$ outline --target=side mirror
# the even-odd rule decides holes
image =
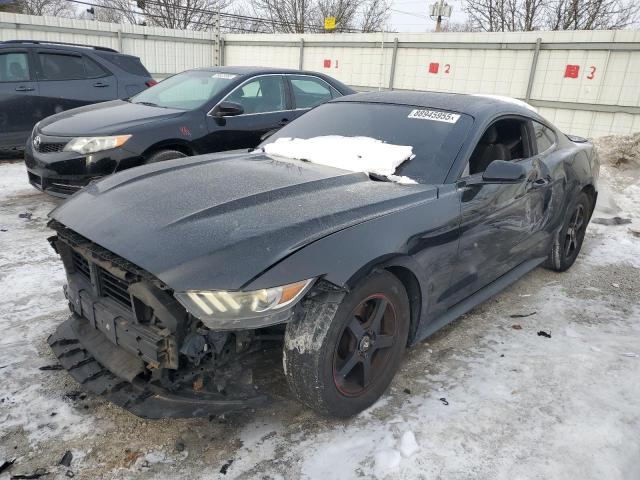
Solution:
[[[489,165],[482,175],[482,182],[490,184],[503,184],[518,183],[522,181],[526,178],[527,172],[524,166],[518,163],[500,160],[495,160],[489,164]]]
[[[243,106],[235,102],[223,101],[218,104],[214,109],[212,113],[214,117],[220,118],[230,116],[235,116],[243,114],[244,112]]]

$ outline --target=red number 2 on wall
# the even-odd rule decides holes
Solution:
[[[590,80],[594,79],[595,76],[596,68],[595,66],[591,66],[590,68],[590,72],[587,76],[586,78]]]
[[[450,64],[445,64],[444,69],[444,73],[448,74],[450,71]]]

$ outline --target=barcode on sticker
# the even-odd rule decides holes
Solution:
[[[456,123],[461,115],[453,113],[441,111],[415,109],[410,112],[408,118],[424,119],[449,123]]]
[[[236,74],[220,73],[216,73],[212,75],[211,78],[226,79],[232,79],[236,77],[237,76]]]

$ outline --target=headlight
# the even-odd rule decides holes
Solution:
[[[271,324],[278,323],[278,321],[246,321],[252,319],[270,317],[294,305],[311,286],[314,278],[277,287],[251,291],[189,291],[175,294],[176,299],[193,315],[198,318],[208,327],[213,329],[228,328],[255,328]]]
[[[37,122],[34,126],[32,130],[32,132],[31,137],[34,138],[37,132],[40,122]]]
[[[74,138],[66,144],[63,150],[75,152],[82,154],[88,154],[119,147],[126,143],[131,136],[132,135],[119,135],[117,136],[91,137],[80,137]]]

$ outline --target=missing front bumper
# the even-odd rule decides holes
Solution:
[[[163,418],[184,418],[208,416],[262,406],[268,402],[268,396],[256,392],[250,386],[244,394],[225,395],[221,393],[180,391],[172,392],[141,379],[140,375],[144,369],[144,364],[132,354],[113,344],[105,337],[90,326],[87,321],[76,315],[72,315],[69,319],[62,323],[47,341],[63,367],[86,389],[96,394],[142,418],[156,419]]]

